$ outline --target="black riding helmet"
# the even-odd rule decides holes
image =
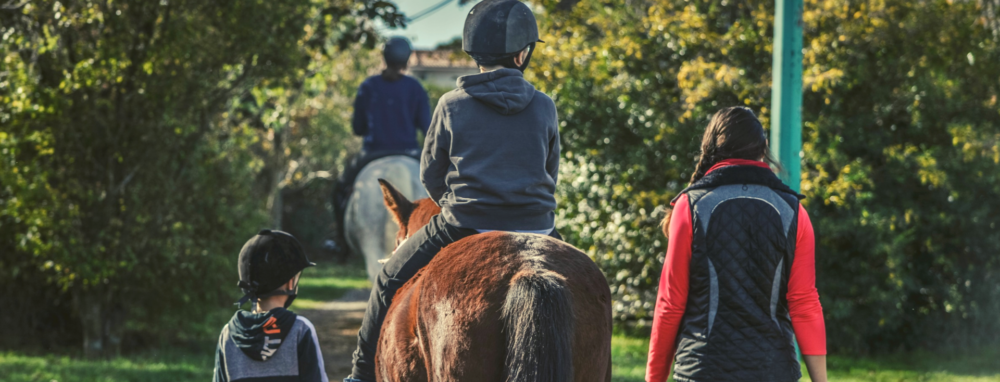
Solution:
[[[400,37],[396,36],[389,39],[385,44],[383,48],[383,57],[386,63],[389,65],[405,66],[407,63],[412,52],[412,49],[409,40],[404,37]]]
[[[517,0],[485,0],[473,7],[470,11],[465,22],[463,34],[463,50],[467,53],[480,65],[495,65],[500,64],[523,71],[527,67],[536,42],[541,42],[535,17],[528,6]],[[524,63],[519,67],[513,67],[513,57],[527,47],[531,47]]]
[[[296,297],[297,289],[289,291],[278,289],[304,269],[316,264],[309,261],[300,243],[291,235],[282,231],[262,230],[245,244],[240,252],[238,263],[240,281],[238,285],[245,294],[236,304],[240,305],[251,300],[255,305],[259,298],[277,295],[288,295],[289,297],[285,304],[286,309]]]

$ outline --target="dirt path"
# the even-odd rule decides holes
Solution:
[[[352,354],[357,344],[357,335],[361,325],[370,291],[360,289],[350,291],[338,300],[325,303],[319,309],[303,310],[299,313],[308,318],[315,326],[323,355],[326,370],[330,381],[340,381],[350,374],[352,365]]]

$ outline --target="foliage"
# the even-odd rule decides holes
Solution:
[[[312,201],[328,199],[333,177],[342,170],[347,160],[360,150],[361,139],[354,137],[350,129],[351,107],[356,90],[360,83],[381,64],[381,55],[361,44],[354,44],[329,52],[311,52],[311,59],[306,69],[293,73],[283,80],[259,85],[243,97],[233,100],[233,112],[229,113],[229,123],[254,131],[257,143],[251,147],[259,161],[261,170],[258,185],[267,191],[267,207],[272,212],[271,226],[283,228],[282,220],[279,216],[286,212],[281,196],[284,192],[315,194],[318,190],[321,195],[312,195]],[[329,210],[328,206],[314,206]],[[315,181],[322,186],[311,185]]]
[[[452,52],[461,54],[465,52],[462,49],[462,37],[458,36],[449,41],[440,43],[435,47],[435,50],[447,50]]]
[[[982,1],[806,0],[804,16],[803,191],[816,229],[818,286],[824,306],[831,347],[864,351],[994,341],[1000,324],[1000,260],[994,255],[1000,246],[999,205],[991,196],[1000,192],[1000,106],[1000,45]],[[619,5],[593,0],[582,0],[566,12],[547,2],[538,8],[543,40],[528,77],[555,99],[560,112],[564,152],[558,224],[569,240],[582,248],[605,270],[615,295],[615,318],[645,324],[651,311],[666,242],[657,226],[671,198],[685,186],[695,163],[700,135],[714,110],[739,103],[755,109],[768,126],[774,1],[635,0]]]
[[[194,334],[190,330],[213,307],[231,300],[236,273],[233,259],[244,240],[265,224],[260,201],[273,190],[254,181],[279,156],[336,156],[335,151],[316,155],[305,141],[294,147],[276,146],[272,137],[284,130],[316,126],[337,116],[316,111],[337,104],[329,99],[337,82],[338,54],[362,52],[376,43],[372,19],[378,17],[391,27],[404,22],[391,3],[380,1],[303,0],[274,2],[172,1],[65,1],[25,2],[0,8],[0,269],[4,306],[24,309],[17,315],[5,315],[4,322],[64,339],[78,340],[81,332],[88,355],[116,352],[122,341],[122,330],[183,340]],[[295,98],[293,94],[326,95],[326,100]],[[295,118],[308,118],[316,125],[295,125]],[[58,325],[36,320],[40,317],[57,320]],[[12,337],[35,342],[30,335]],[[290,179],[297,180],[297,171],[288,171]],[[282,106],[295,112],[282,114]]]

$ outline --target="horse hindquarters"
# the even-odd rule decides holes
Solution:
[[[510,286],[506,294],[501,316],[507,343],[506,381],[566,381],[583,382],[611,380],[611,295],[607,281],[594,262],[577,249],[561,241],[540,235],[522,234],[511,234],[505,237],[516,250],[515,255],[505,259],[505,263],[514,266],[506,283]]]
[[[380,382],[399,381],[471,382],[551,381],[570,382],[610,381],[611,298],[607,281],[593,262],[585,254],[562,242],[541,235],[493,232],[466,237],[445,248],[422,270],[399,290],[387,314],[377,355]]]
[[[574,334],[574,318],[571,293],[567,288],[563,277],[550,271],[526,269],[515,275],[503,306],[502,315],[505,330],[507,350],[506,369],[508,382],[568,382],[572,380],[573,372],[572,342]]]

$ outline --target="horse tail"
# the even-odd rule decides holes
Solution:
[[[507,353],[506,362],[507,382],[567,382],[573,379],[572,348],[572,341],[574,333],[574,317],[572,305],[572,295],[565,284],[565,278],[551,271],[534,269],[530,265],[514,276],[502,310],[502,318],[506,335]]]

